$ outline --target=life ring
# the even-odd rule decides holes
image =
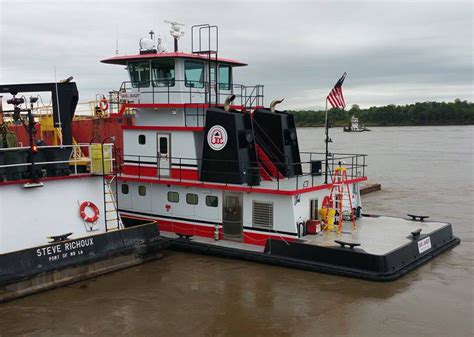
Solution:
[[[333,206],[333,201],[331,197],[329,196],[325,196],[322,203],[322,207],[325,208],[332,208]]]
[[[84,201],[80,206],[80,215],[83,220],[89,223],[93,223],[97,221],[99,217],[99,210],[97,206],[93,203],[89,201]],[[95,213],[91,216],[87,216],[85,212],[85,208],[89,208]]]
[[[102,111],[106,112],[108,110],[109,104],[108,100],[106,98],[102,98],[99,102],[99,106]]]

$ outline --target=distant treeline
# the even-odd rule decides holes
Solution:
[[[351,117],[355,116],[359,118],[359,124],[366,125],[378,125],[382,126],[403,125],[435,125],[474,124],[474,103],[463,101],[457,99],[453,102],[426,102],[400,106],[392,105],[362,109],[357,105],[353,105],[349,110],[332,109],[328,111],[328,117],[330,125],[335,126],[340,126],[347,125],[350,121]],[[288,111],[295,116],[295,121],[297,126],[323,126],[325,122],[325,111],[315,111],[305,110],[303,111]]]

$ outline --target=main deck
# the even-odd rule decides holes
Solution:
[[[448,249],[458,244],[460,240],[453,235],[451,224],[433,221],[417,221],[409,219],[386,216],[361,216],[355,229],[350,222],[344,223],[342,233],[324,231],[318,234],[306,235],[296,240],[288,240],[284,238],[275,238],[269,239],[264,247],[240,242],[225,240],[216,240],[195,236],[185,238],[170,232],[162,232],[163,236],[171,239],[171,246],[176,249],[227,257],[267,263],[365,279],[375,281],[388,281],[396,279]]]
[[[356,249],[365,253],[383,256],[403,246],[412,242],[413,238],[411,233],[421,229],[421,234],[429,236],[438,230],[442,228],[450,225],[446,223],[430,221],[413,221],[408,219],[386,216],[364,216],[357,220],[356,228],[353,228],[351,222],[345,221],[343,225],[343,231],[339,234],[334,231],[323,231],[317,234],[310,234],[302,237],[296,242],[310,245],[333,248],[341,246],[335,242],[337,240],[352,243],[360,244]],[[266,248],[264,246],[254,245],[232,240],[215,240],[211,238],[196,236],[191,236],[190,240],[194,242],[229,248],[244,250],[263,253]],[[180,236],[172,232],[161,231],[161,235],[173,239],[178,239]]]

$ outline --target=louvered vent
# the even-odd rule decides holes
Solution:
[[[253,227],[273,228],[273,203],[269,202],[261,202],[253,201]]]

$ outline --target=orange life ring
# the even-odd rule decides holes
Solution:
[[[99,102],[99,106],[102,111],[106,112],[108,110],[109,104],[108,100],[106,98],[102,98]]]
[[[322,207],[325,208],[332,208],[333,206],[333,201],[331,197],[329,196],[325,196],[322,203]]]
[[[97,221],[99,217],[99,210],[97,206],[93,203],[88,201],[84,201],[80,206],[80,215],[83,220],[89,223],[93,223]],[[94,213],[92,216],[88,216],[85,212],[86,207],[90,208],[93,212]]]

